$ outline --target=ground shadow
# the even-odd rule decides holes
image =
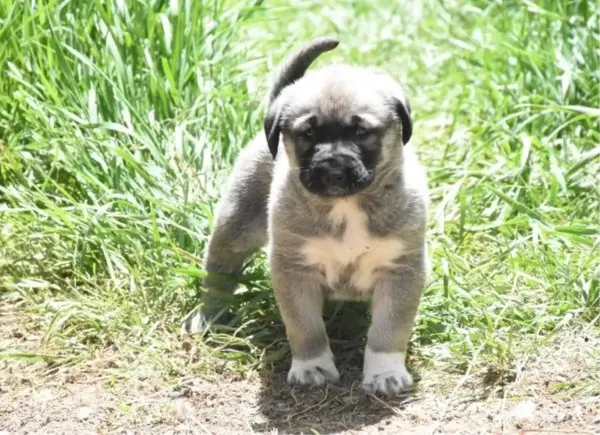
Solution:
[[[314,433],[329,433],[347,430],[359,430],[364,427],[380,424],[379,430],[385,431],[386,425],[385,419],[395,414],[412,400],[410,394],[392,399],[372,396],[365,393],[360,388],[365,337],[368,324],[368,316],[366,306],[362,304],[345,303],[327,307],[325,318],[332,347],[341,377],[338,383],[321,387],[292,387],[286,384],[286,377],[290,362],[289,357],[272,367],[267,368],[261,373],[262,387],[259,396],[259,408],[266,421],[253,425],[253,431],[264,432],[276,430],[281,434]]]

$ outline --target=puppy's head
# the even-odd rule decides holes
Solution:
[[[408,142],[412,133],[412,127],[409,104],[400,86],[385,73],[352,66],[335,66],[325,68],[302,77],[309,64],[304,63],[302,74],[296,74],[296,81],[283,86],[275,93],[271,92],[269,109],[265,122],[265,130],[272,155],[276,156],[281,135],[291,167],[296,168],[300,182],[311,193],[322,196],[335,197],[352,195],[368,187],[376,177],[380,168],[401,155],[401,147]]]

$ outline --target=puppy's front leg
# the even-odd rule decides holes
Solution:
[[[334,382],[339,379],[339,373],[335,365],[322,317],[323,301],[323,294],[319,281],[307,273],[288,272],[276,265],[272,265],[272,277],[275,295],[285,327],[292,354],[292,363],[287,379],[288,383],[322,385],[327,381]]]
[[[413,382],[412,377],[406,368],[405,363],[407,347],[425,281],[425,252],[402,260],[396,269],[380,280],[375,286],[372,301],[372,323],[368,332],[367,343],[365,351],[363,375],[363,388],[370,393],[380,393],[390,395],[394,395],[410,388]]]

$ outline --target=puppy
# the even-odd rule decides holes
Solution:
[[[412,386],[412,378],[405,366],[407,346],[426,279],[427,256],[425,238],[428,201],[427,180],[412,148],[407,146],[412,134],[411,109],[402,88],[389,76],[381,71],[348,65],[334,65],[303,74],[319,55],[336,47],[339,42],[328,37],[309,42],[281,64],[268,97],[268,108],[264,126],[265,134],[258,135],[239,155],[226,191],[218,207],[216,221],[208,245],[205,267],[207,274],[201,311],[192,313],[183,324],[186,331],[195,333],[217,317],[222,309],[218,295],[231,293],[248,257],[267,243],[273,287],[292,353],[288,382],[319,385],[339,378],[322,317],[324,298],[371,301],[372,318],[364,354],[363,387],[367,392],[394,395]]]

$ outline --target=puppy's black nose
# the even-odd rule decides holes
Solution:
[[[346,171],[342,168],[339,169],[333,169],[323,175],[322,179],[324,184],[330,186],[345,186],[347,179]]]
[[[319,165],[319,177],[321,181],[324,186],[333,187],[345,187],[347,184],[349,178],[348,169],[338,162],[334,160],[326,160]]]

